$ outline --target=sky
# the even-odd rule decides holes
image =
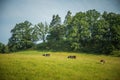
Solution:
[[[109,12],[113,12],[119,14],[120,14],[120,0],[0,0],[0,42],[7,44],[8,43],[8,39],[12,36],[11,35],[10,31],[15,27],[16,23],[20,23],[25,21],[26,20],[30,21],[33,25],[38,24],[40,22],[45,22],[45,21],[49,24],[52,19],[52,16],[55,14],[59,14],[63,22],[65,15],[66,15],[68,10],[70,10],[72,13],[72,15],[75,15],[76,12],[80,12],[80,11],[84,12],[91,9],[95,9],[101,13],[105,11]]]

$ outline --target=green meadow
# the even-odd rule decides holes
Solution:
[[[51,52],[33,51],[23,51],[14,53],[6,54],[0,54],[0,80],[120,80],[120,57],[116,57],[103,55],[98,55],[82,53],[66,52]],[[76,59],[69,59],[66,57],[70,55],[76,55]],[[105,64],[101,64],[99,60],[103,59],[107,62]],[[49,57],[41,56],[45,53],[47,53],[51,54]]]

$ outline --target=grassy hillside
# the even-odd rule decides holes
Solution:
[[[7,54],[0,54],[0,80],[120,80],[120,59],[119,57],[115,57],[100,55],[87,54],[79,53],[81,54],[76,53],[58,52],[46,52],[52,54],[50,55],[52,56],[48,57],[42,56],[43,52],[44,54],[45,52],[33,51],[24,51],[15,53]],[[75,59],[68,59],[67,56],[69,55],[75,55],[78,57]],[[106,62],[105,64],[101,64],[99,61],[102,59],[106,60]]]

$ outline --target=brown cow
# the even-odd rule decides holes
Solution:
[[[103,64],[105,63],[105,60],[101,59],[103,60],[100,60],[100,63]]]
[[[72,59],[76,59],[76,56],[72,55],[73,56],[69,55],[71,56],[66,57]]]

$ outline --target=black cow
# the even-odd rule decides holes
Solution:
[[[71,56],[66,57],[72,59],[76,59],[76,56],[72,55],[73,56],[69,55]]]
[[[50,56],[50,54],[43,54],[43,56]]]

